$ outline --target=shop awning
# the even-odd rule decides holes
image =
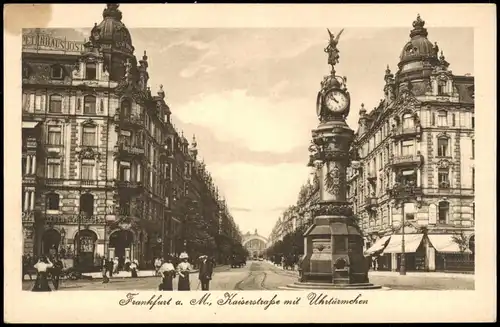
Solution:
[[[423,234],[407,234],[404,236],[405,242],[405,253],[415,253],[421,243],[423,238]],[[401,247],[402,241],[402,234],[397,234],[391,236],[389,243],[383,252],[384,254],[389,253],[401,253],[402,251]]]
[[[390,238],[391,238],[390,234],[389,236],[384,236],[376,241],[369,249],[365,251],[364,255],[367,256],[379,251],[383,250],[386,245],[387,245]]]
[[[459,246],[453,239],[453,235],[447,234],[429,234],[428,237],[431,244],[437,252],[448,253],[458,253],[462,252]],[[472,253],[468,248],[463,252],[468,253]]]
[[[22,123],[22,128],[32,128],[36,127],[39,123],[40,122],[24,121]]]

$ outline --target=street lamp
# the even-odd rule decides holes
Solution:
[[[404,208],[405,206],[405,202],[402,202],[402,233],[401,252],[400,272],[400,275],[406,275],[406,269],[405,240],[405,223],[406,225],[405,218],[405,212]]]

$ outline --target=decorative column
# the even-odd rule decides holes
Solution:
[[[32,174],[36,174],[36,155],[35,155],[33,156],[32,157],[32,165],[31,170]]]
[[[346,77],[336,76],[335,67],[339,60],[338,39],[343,30],[336,37],[328,31],[331,39],[325,51],[328,55],[328,64],[332,66],[330,75],[324,77],[317,98],[317,114],[320,122],[317,128],[312,131],[312,142],[309,148],[311,153],[309,164],[315,166],[319,177],[320,201],[312,210],[314,222],[304,234],[305,240],[305,253],[302,258],[300,266],[300,282],[288,286],[288,288],[359,289],[381,288],[369,283],[368,276],[369,265],[363,254],[364,239],[353,212],[351,205],[346,199],[347,184],[346,175],[346,169],[350,162],[349,156],[351,144],[354,139],[354,131],[345,123],[350,109],[350,97],[346,84]]]
[[[26,169],[25,174],[29,175],[31,172],[31,160],[32,156],[31,155],[27,155],[26,165]]]

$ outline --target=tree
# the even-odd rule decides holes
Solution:
[[[466,236],[462,230],[461,232],[455,233],[452,237],[453,242],[455,242],[459,247],[460,252],[463,254],[467,250],[468,244],[468,240]]]
[[[207,254],[211,255],[215,254],[216,246],[215,238],[209,234],[210,227],[210,222],[200,214],[199,206],[196,201],[188,201],[186,204],[186,212],[184,230],[184,237],[189,251],[191,255],[196,257],[202,254]]]

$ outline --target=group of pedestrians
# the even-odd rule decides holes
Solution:
[[[131,260],[127,257],[121,264],[118,257],[112,258],[114,259],[109,259],[103,258],[101,263],[101,267],[103,276],[103,283],[109,283],[110,278],[115,274],[118,274],[123,268],[123,270],[131,273],[131,277],[138,277],[139,263],[137,259]]]
[[[189,258],[187,253],[183,252],[179,257],[180,261],[175,268],[171,256],[167,256],[165,262],[157,269],[157,273],[162,277],[161,283],[159,286],[159,291],[173,291],[174,280],[178,275],[178,291],[191,291],[190,278],[190,273],[194,270],[192,265],[188,262]],[[199,257],[200,261],[199,266],[199,272],[198,276],[199,282],[198,289],[201,284],[202,290],[207,291],[209,290],[209,285],[212,278],[213,270],[213,261],[209,259],[207,255],[203,255]],[[155,261],[155,268],[156,268],[158,261]]]
[[[54,289],[58,291],[60,283],[60,279],[62,272],[63,268],[63,264],[59,257],[55,256],[52,260],[46,256],[41,256],[37,261],[34,267],[36,270],[36,279],[32,291],[37,292],[48,292],[52,291],[49,282],[51,278]],[[24,273],[23,276],[24,279]],[[31,274],[30,277],[31,280]]]

